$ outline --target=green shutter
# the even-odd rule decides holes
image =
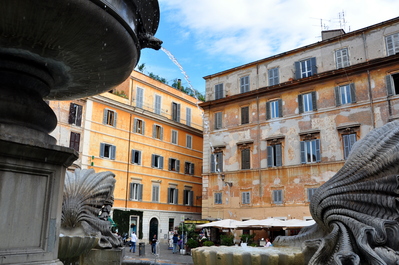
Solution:
[[[393,90],[392,78],[391,75],[388,75],[385,77],[386,81],[387,95],[390,96],[394,95]]]
[[[300,115],[302,112],[303,114],[303,95],[301,94],[299,95],[298,96],[298,107]]]

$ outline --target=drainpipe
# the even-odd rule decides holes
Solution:
[[[374,114],[375,116],[373,105],[373,98],[371,86],[371,81],[370,72],[371,71],[367,70],[368,82],[368,89],[370,101],[370,106],[372,122],[373,128],[375,128],[376,127],[375,122],[375,118]]]
[[[259,193],[260,199],[263,195],[262,190],[262,179],[261,172],[262,174],[261,167],[261,148],[260,137],[261,133],[260,128],[260,124],[259,105],[259,96],[257,96],[257,128],[258,132],[257,134],[258,152],[258,165],[259,183]]]
[[[128,196],[129,186],[129,179],[130,161],[130,153],[131,135],[132,119],[132,115],[130,112],[129,120],[129,124],[128,135],[129,133],[128,140],[127,161],[126,178],[126,188],[125,205],[125,211],[127,211]]]

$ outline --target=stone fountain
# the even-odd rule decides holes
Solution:
[[[310,205],[310,211],[316,223],[309,227],[303,228],[297,236],[279,237],[273,242],[274,247],[261,250],[248,249],[238,251],[231,248],[201,248],[192,250],[194,263],[200,265],[231,264],[222,261],[234,259],[234,265],[268,264],[351,265],[399,265],[399,212],[398,207],[399,189],[399,119],[372,131],[353,146],[351,153],[343,167],[328,181],[320,187],[312,197]]]
[[[79,157],[75,151],[56,145],[56,140],[48,135],[57,125],[56,116],[43,99],[61,100],[79,98],[97,94],[107,91],[125,80],[139,60],[140,50],[146,47],[160,49],[161,42],[154,37],[159,21],[159,8],[157,0],[43,0],[39,1],[21,0],[5,0],[1,2],[0,17],[0,236],[0,264],[63,264],[57,259],[60,227],[62,194],[66,167]]]

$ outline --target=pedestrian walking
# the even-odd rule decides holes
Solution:
[[[130,244],[131,242],[130,251],[131,252],[135,253],[137,238],[137,237],[134,231],[131,233]]]

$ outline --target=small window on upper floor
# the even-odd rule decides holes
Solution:
[[[145,123],[144,121],[140,119],[134,118],[133,132],[136,133],[144,135],[145,133]]]
[[[174,187],[170,187],[169,189],[168,187],[168,203],[171,204],[178,204],[178,189]]]
[[[160,115],[161,113],[161,103],[162,99],[160,95],[155,95],[155,104],[154,102],[155,106],[154,109],[155,113]]]
[[[78,152],[79,152],[80,142],[80,133],[71,132],[70,137],[70,145],[69,147],[77,151]]]
[[[315,74],[317,74],[317,70],[316,59],[315,57],[311,58],[306,60],[295,62],[295,78],[298,79],[309,77]]]
[[[244,93],[250,91],[249,76],[245,76],[240,78],[240,93]]]
[[[320,162],[321,160],[320,141],[318,132],[313,134],[306,134],[301,137],[302,138],[300,144],[301,163],[304,164]]]
[[[70,102],[70,106],[68,122],[69,124],[73,124],[77,126],[81,126],[82,114],[82,106],[77,104],[71,103]]]
[[[180,104],[173,102],[172,103],[172,120],[178,122],[180,122]]]
[[[186,135],[186,147],[191,149],[192,147],[192,136],[190,135]]]
[[[309,112],[317,109],[317,105],[316,92],[309,92],[311,93],[307,93],[298,95],[298,101],[299,113]]]
[[[142,88],[138,87],[137,86],[136,95],[136,107],[141,108],[143,108],[144,94],[144,90]]]
[[[139,165],[141,165],[141,151],[132,149],[131,152],[131,163]]]
[[[161,140],[163,139],[163,127],[159,125],[153,125],[153,138],[155,138]]]
[[[250,169],[251,167],[251,152],[250,148],[244,148],[242,149],[241,150],[241,169]]]
[[[174,130],[172,130],[171,133],[171,140],[172,144],[178,144],[178,131]]]
[[[281,190],[273,190],[272,193],[273,203],[276,204],[282,204],[283,202],[283,191]]]
[[[270,101],[266,103],[266,119],[271,119],[280,117],[284,116],[282,114],[282,101],[283,100],[280,99],[276,100]]]
[[[189,162],[185,162],[185,174],[194,175],[195,171],[194,173],[194,163]]]
[[[223,88],[223,83],[215,85],[215,100],[220,99],[224,97]]]
[[[275,139],[275,141],[271,140],[272,141],[268,141],[267,152],[267,166],[270,167],[278,167],[282,166],[282,140],[284,139]]]
[[[130,200],[139,201],[143,200],[142,199],[143,188],[143,184],[137,183],[130,183]]]
[[[350,64],[349,59],[348,48],[344,48],[342,49],[336,50],[335,53],[336,65],[337,69],[344,68],[344,67],[348,67]]]
[[[349,84],[336,87],[335,90],[336,102],[336,106],[344,105],[347,104],[354,103],[356,102],[356,98],[355,87],[353,83]]]
[[[277,67],[268,70],[268,85],[271,86],[279,84],[279,68]]]
[[[399,73],[395,73],[386,76],[386,80],[387,92],[388,96],[399,95]]]
[[[307,188],[307,201],[310,202],[311,200],[311,198],[317,190],[317,188]]]
[[[191,126],[191,108],[188,108],[187,106],[186,111],[186,125]]]
[[[100,143],[100,157],[103,158],[108,158],[114,160],[115,160],[116,148],[116,146],[104,143]]]
[[[211,155],[211,172],[223,172],[223,152],[216,152]]]
[[[385,37],[386,43],[387,54],[388,56],[393,55],[399,53],[399,33],[394,33],[396,34],[392,34]]]
[[[251,202],[251,192],[242,192],[242,204],[250,204]]]
[[[180,161],[177,159],[173,158],[169,158],[169,163],[168,167],[169,171],[174,171],[179,172],[180,170]]]
[[[246,107],[242,107],[241,110],[241,124],[248,124],[249,122],[249,108],[247,105]]]
[[[353,146],[356,142],[357,138],[356,133],[352,133],[350,134],[346,134],[342,135],[343,144],[344,156],[345,161],[348,157]]]
[[[117,113],[115,111],[108,109],[104,109],[103,119],[103,123],[111,126],[116,127],[117,117]]]
[[[194,194],[193,196],[193,191],[189,189],[185,189],[183,193],[183,199],[184,199],[183,201],[184,205],[189,206],[193,206],[193,200]]]
[[[222,193],[220,192],[216,192],[218,193],[214,193],[214,204],[222,204]]]
[[[164,159],[162,156],[154,154],[152,154],[152,162],[151,164],[153,168],[163,169],[163,165]]]
[[[214,129],[217,130],[222,128],[222,112],[216,112],[215,114],[214,112],[215,121],[214,125]]]

